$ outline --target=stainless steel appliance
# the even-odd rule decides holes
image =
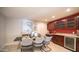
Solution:
[[[72,37],[65,37],[64,40],[64,47],[65,47],[71,50],[76,51],[76,38]]]

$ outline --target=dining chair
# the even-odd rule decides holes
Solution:
[[[51,51],[51,48],[47,45],[49,45],[52,38],[53,37],[47,37],[47,35],[44,39],[43,45],[43,49],[46,53],[47,52]]]
[[[44,39],[41,37],[36,37],[34,41],[33,40],[33,45],[35,48],[39,48],[41,51],[42,48]]]
[[[31,44],[33,44],[33,40],[31,38],[27,37],[23,37],[22,39],[21,46],[21,51],[32,49],[33,45]]]

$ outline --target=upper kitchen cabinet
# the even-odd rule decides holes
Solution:
[[[50,33],[50,31],[53,33],[63,33],[76,34],[77,32],[78,29],[79,31],[79,13],[75,13],[77,14],[73,14],[69,16],[67,16],[63,18],[58,19],[54,21],[52,21],[48,23],[48,27],[47,27]]]
[[[54,24],[53,23],[49,23],[47,26],[47,29],[49,30],[50,34],[54,28]]]
[[[77,28],[79,31],[79,16],[76,17],[77,21]]]
[[[68,29],[75,29],[76,27],[76,20],[74,16],[73,18],[69,18],[67,19],[67,23],[66,24]]]
[[[56,21],[54,24],[55,29],[61,29],[65,28],[65,23],[62,19],[61,21]]]

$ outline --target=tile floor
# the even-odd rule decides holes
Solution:
[[[73,52],[69,50],[64,48],[65,47],[62,47],[58,45],[51,42],[50,43],[48,46],[52,49],[52,52]]]
[[[60,46],[51,42],[50,43],[48,46],[52,49],[51,52],[73,52]],[[4,47],[3,51],[8,52],[21,52],[21,49],[19,47],[17,50],[18,45],[9,45],[5,47]],[[34,48],[34,50],[32,51],[36,52],[40,52],[42,51],[38,48]],[[30,52],[29,50],[28,52]],[[42,52],[44,52],[43,50]]]

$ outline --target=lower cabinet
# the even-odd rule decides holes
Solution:
[[[75,51],[79,52],[79,38],[69,37],[62,36],[58,35],[53,35],[52,41],[54,41],[52,42],[61,46],[69,49]]]
[[[76,51],[79,52],[79,38],[77,38],[76,41]]]
[[[53,36],[52,41],[57,44],[64,47],[64,36],[54,35]]]

